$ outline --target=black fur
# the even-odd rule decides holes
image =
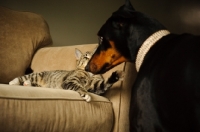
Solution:
[[[142,13],[132,9],[131,6],[124,5],[121,7],[115,12],[113,14],[100,29],[98,33],[98,36],[105,38],[102,45],[98,47],[97,52],[101,52],[99,51],[103,49],[109,48],[108,43],[107,45],[109,39],[115,41],[115,45],[119,51],[120,52],[132,62],[135,62],[135,58],[137,54],[138,50],[143,42],[153,33],[157,31],[162,29],[166,29],[163,25],[153,18],[151,18]],[[129,9],[126,8],[131,8]]]
[[[184,34],[180,35],[171,34],[163,38],[155,44],[147,54],[139,72],[132,91],[132,95],[130,113],[130,119],[131,123],[130,128],[131,131],[136,131],[153,132],[158,130],[162,132],[200,132],[200,81],[199,83],[200,75],[200,69],[199,71],[200,63],[200,37],[188,34]]]
[[[136,80],[132,89],[132,94],[130,108],[130,132],[200,132],[200,37],[189,34],[175,35],[177,34],[171,34],[164,37],[155,44],[146,55],[137,76]],[[106,22],[101,28],[98,33],[98,35],[104,38],[104,39],[97,49],[96,54],[100,53],[103,50],[105,50],[110,47],[108,41],[111,40],[115,42],[115,46],[120,53],[126,57],[129,61],[134,62],[139,48],[146,39],[155,32],[166,28],[156,20],[145,15],[135,10],[128,0],[125,5],[119,8]],[[103,68],[100,72],[105,72]],[[89,71],[91,69],[85,69]]]

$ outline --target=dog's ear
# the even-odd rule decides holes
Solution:
[[[126,0],[125,4],[126,10],[132,11],[136,11],[135,10],[132,5],[130,1],[131,0]]]
[[[125,4],[118,9],[117,11],[112,14],[113,17],[117,17],[130,18],[134,17],[134,14],[135,10],[129,0],[126,0]]]

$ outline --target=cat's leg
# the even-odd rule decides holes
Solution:
[[[24,86],[32,86],[31,83],[31,81],[30,80],[26,80],[22,82],[22,80],[21,82],[19,78],[16,78],[9,82],[9,85],[21,85],[22,84]]]
[[[106,82],[110,84],[114,84],[116,82],[120,80],[123,80],[125,74],[124,71],[118,70],[114,72],[113,72]]]
[[[31,80],[30,82],[31,76],[35,75],[32,73],[32,74],[24,75],[25,76],[18,77],[9,82],[9,85],[20,85],[27,86],[31,86]]]
[[[32,86],[31,83],[31,81],[30,80],[26,80],[25,82],[24,80],[23,86]]]
[[[9,85],[20,85],[20,82],[18,78],[17,78],[13,79],[13,80],[9,82]]]
[[[124,71],[118,70],[114,72],[113,72],[109,78],[105,79],[104,83],[104,87],[102,91],[102,88],[101,91],[98,92],[101,94],[103,94],[112,87],[113,84],[120,80],[123,80],[125,74]]]
[[[87,91],[86,92],[85,88],[78,83],[76,82],[66,81],[65,80],[61,86],[62,88],[68,90],[72,90],[78,92],[83,99],[87,102],[90,102],[91,101],[91,97]]]
[[[104,79],[102,75],[93,75],[91,81],[92,81],[89,90],[88,88],[88,92],[90,92],[100,95],[104,94],[105,92],[111,88],[113,84],[119,80],[123,80],[124,76],[124,71],[118,70],[114,72],[113,72],[109,78]]]

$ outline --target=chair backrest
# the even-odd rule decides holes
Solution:
[[[30,66],[33,54],[35,53],[38,48],[48,45],[52,44],[52,40],[50,35],[49,28],[46,22],[43,18],[43,17],[37,14],[29,12],[15,11],[4,7],[0,7],[0,63],[0,83],[7,83],[16,77],[24,75],[27,68]]]

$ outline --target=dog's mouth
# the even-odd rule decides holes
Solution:
[[[91,72],[95,74],[102,74],[109,70],[117,65],[121,64],[123,62],[128,61],[127,59],[122,56],[121,55],[116,57],[116,55],[106,56],[102,55],[98,55],[94,54],[90,61],[87,65],[85,69],[87,71]]]
[[[113,41],[106,41],[108,42],[103,41],[106,43],[102,44],[102,43],[100,44],[85,68],[85,70],[91,72],[95,74],[100,74],[104,73],[117,65],[123,62],[128,61],[119,51],[115,46],[115,42]],[[108,46],[107,47],[107,48],[104,47]]]
[[[102,74],[106,72],[106,71],[110,69],[109,67],[112,67],[108,64],[110,63],[106,63],[101,67],[103,68],[98,68],[98,66],[96,64],[92,63],[90,64],[88,64],[86,68],[86,71],[93,72],[91,73],[98,74]]]

